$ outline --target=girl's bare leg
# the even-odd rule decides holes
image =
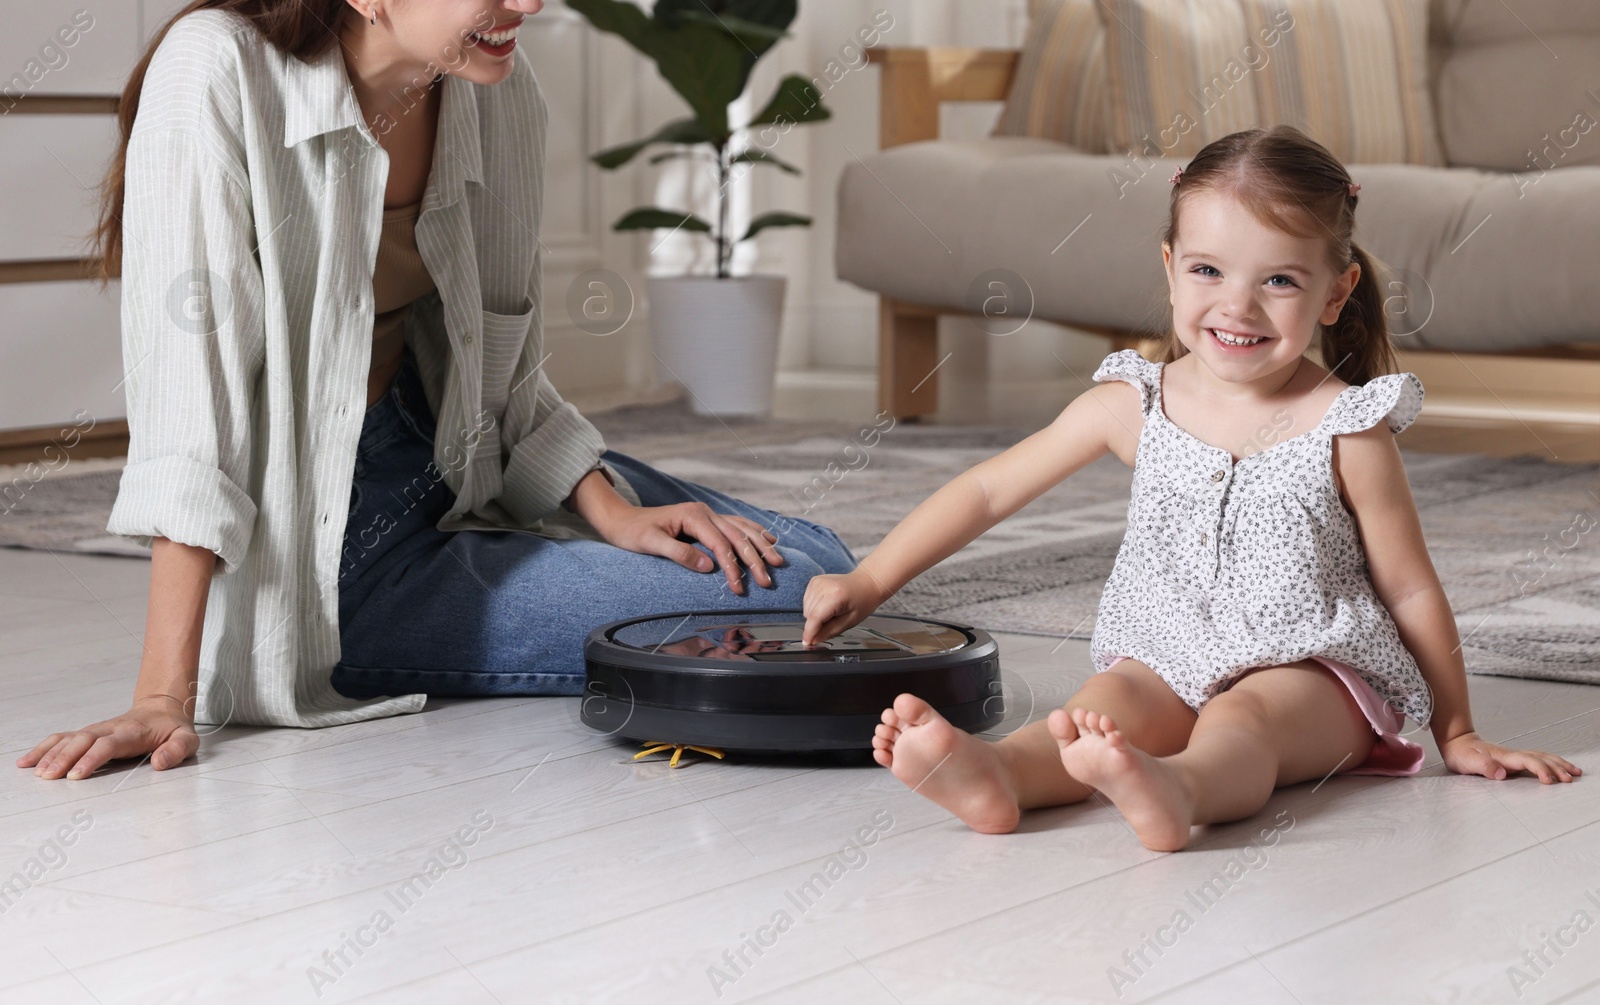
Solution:
[[[1082,709],[1071,713],[1080,736],[1059,746],[1067,770],[1111,799],[1149,849],[1174,852],[1188,844],[1190,825],[1237,820],[1250,816],[1264,806],[1276,787],[1319,778],[1360,765],[1377,737],[1348,690],[1330,671],[1311,660],[1255,671],[1204,705],[1183,752],[1158,758],[1139,749],[1121,730],[1117,715]]]
[[[1044,721],[1032,723],[993,744],[953,726],[922,699],[903,693],[884,714],[873,739],[875,759],[911,788],[949,810],[974,829],[986,833],[1006,833],[1016,828],[1022,809],[1065,804],[1085,799],[1091,788],[1070,776],[1062,761],[1059,743]],[[1131,740],[1159,755],[1181,751],[1196,720],[1194,712],[1145,663],[1127,659],[1108,671],[1092,675],[1062,710],[1051,711],[1050,722],[1073,730],[1068,713],[1073,708],[1115,708],[1126,719]]]

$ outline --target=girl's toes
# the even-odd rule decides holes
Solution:
[[[875,749],[873,752],[873,759],[881,766],[886,767],[891,767],[892,763],[892,755],[890,751],[886,749]]]
[[[893,711],[899,716],[901,728],[921,725],[931,717],[937,714],[928,702],[912,694],[902,692],[893,702]]]
[[[1047,718],[1047,727],[1052,736],[1060,743],[1064,744],[1075,740],[1078,735],[1078,730],[1071,715],[1064,710],[1058,709],[1051,712]]]

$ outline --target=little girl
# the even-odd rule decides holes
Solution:
[[[1076,398],[1049,426],[957,477],[916,508],[850,573],[813,578],[804,597],[806,644],[822,641],[861,621],[903,585],[1108,450],[1135,468],[1127,532],[1102,598],[1090,647],[1096,672],[1062,709],[991,745],[951,725],[920,697],[900,694],[875,730],[874,757],[904,782],[984,833],[1010,832],[1024,809],[1077,802],[1098,790],[1123,813],[1144,846],[1165,852],[1185,847],[1193,824],[1239,820],[1263,808],[1275,787],[1345,773],[1407,775],[1420,769],[1425,751],[1398,733],[1406,714],[1431,728],[1448,769],[1498,779],[1526,769],[1545,783],[1570,780],[1582,771],[1556,754],[1502,747],[1474,733],[1456,624],[1427,552],[1395,439],[1420,411],[1423,386],[1413,373],[1396,373],[1373,260],[1351,240],[1358,187],[1330,152],[1291,126],[1235,132],[1208,145],[1173,175],[1169,221],[1162,245],[1173,320],[1153,363],[1131,349],[1111,353],[1093,376],[1102,383]],[[1326,370],[1304,355],[1318,333]]]

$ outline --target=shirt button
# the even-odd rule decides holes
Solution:
[[[473,336],[469,334],[466,335],[464,340],[466,344],[471,344],[473,341]]]
[[[1203,532],[1200,541],[1202,545],[1206,544],[1208,537],[1207,533]]]
[[[1226,475],[1225,471],[1219,469],[1212,474],[1212,482],[1220,482]]]

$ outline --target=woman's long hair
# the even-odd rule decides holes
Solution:
[[[100,187],[100,209],[97,227],[86,237],[92,251],[93,277],[102,291],[121,271],[122,239],[122,210],[124,205],[126,153],[149,61],[174,23],[191,12],[206,8],[232,11],[249,20],[268,42],[284,53],[309,61],[338,41],[338,29],[342,18],[353,12],[345,0],[192,0],[156,33],[133,70],[122,93],[118,109],[119,141]]]
[[[1170,195],[1169,220],[1163,239],[1175,250],[1178,233],[1179,209],[1184,199],[1201,190],[1220,192],[1241,201],[1264,224],[1297,236],[1324,239],[1330,265],[1340,274],[1353,261],[1361,266],[1358,281],[1335,322],[1320,327],[1320,347],[1325,366],[1348,384],[1358,385],[1398,369],[1387,325],[1378,269],[1383,264],[1352,241],[1358,197],[1349,193],[1350,178],[1344,166],[1327,149],[1291,125],[1235,131],[1204,146],[1184,168]],[[1186,354],[1169,317],[1157,351],[1157,361],[1171,362]]]

